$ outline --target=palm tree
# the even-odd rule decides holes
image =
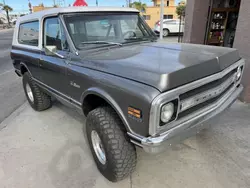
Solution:
[[[130,7],[131,7],[135,8],[141,12],[145,12],[146,10],[147,5],[144,3],[139,2],[135,1],[136,2],[130,3]]]
[[[6,16],[8,21],[9,26],[10,25],[9,14],[9,12],[13,11],[13,10],[10,6],[6,5],[0,4],[1,9],[5,11],[6,12]]]

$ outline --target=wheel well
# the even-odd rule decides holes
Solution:
[[[110,105],[106,100],[101,97],[94,94],[90,94],[86,96],[83,102],[83,105],[82,106],[84,115],[87,116],[89,112],[100,106],[110,106]]]
[[[20,70],[21,70],[21,74],[24,75],[25,72],[28,72],[27,68],[23,65],[21,65]]]

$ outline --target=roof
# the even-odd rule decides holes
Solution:
[[[86,7],[81,6],[83,7],[71,7],[53,8],[37,12],[21,17],[20,17],[19,21],[23,21],[30,20],[39,19],[47,15],[53,15],[63,13],[68,13],[87,12],[139,12],[138,10],[133,8],[115,7]]]

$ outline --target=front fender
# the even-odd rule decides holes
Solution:
[[[102,98],[114,109],[121,119],[125,126],[128,132],[133,132],[129,125],[128,121],[126,119],[124,114],[122,110],[117,103],[108,93],[103,90],[99,88],[93,87],[94,88],[90,88],[84,92],[81,96],[81,98],[80,100],[82,105],[84,100],[88,95],[92,94],[96,95]]]

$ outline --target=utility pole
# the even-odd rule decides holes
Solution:
[[[96,6],[98,6],[98,0],[96,0]]]
[[[130,7],[131,1],[132,0],[128,0],[128,7]]]
[[[160,11],[160,39],[163,39],[163,22],[164,8],[164,0],[161,0]]]

